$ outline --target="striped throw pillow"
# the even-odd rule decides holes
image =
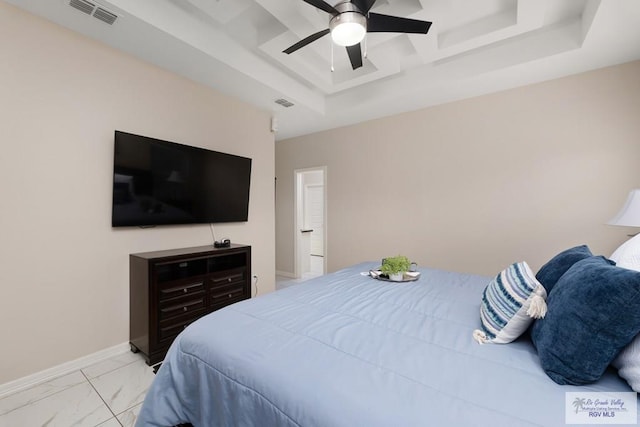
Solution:
[[[494,278],[484,290],[480,308],[480,315],[482,330],[474,330],[473,337],[480,343],[495,343],[502,344],[511,342],[524,333],[535,318],[542,318],[546,313],[546,290],[538,281],[526,262],[513,263]]]

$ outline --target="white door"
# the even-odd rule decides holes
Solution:
[[[317,167],[307,169],[295,170],[295,214],[294,227],[296,236],[294,246],[295,259],[294,264],[294,277],[299,278],[304,276],[308,278],[324,274],[326,270],[326,221],[325,217],[326,205],[326,167]]]
[[[310,254],[313,256],[324,256],[324,185],[307,185],[305,188],[304,204],[305,228],[312,229],[310,245]]]

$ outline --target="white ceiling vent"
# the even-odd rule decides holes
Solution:
[[[112,25],[115,21],[117,19],[117,15],[106,10],[101,7],[97,7],[93,14],[94,17],[110,25]]]
[[[94,4],[84,0],[70,0],[69,5],[82,12],[90,15],[92,14],[95,7],[95,5]]]
[[[275,103],[280,105],[286,108],[288,108],[294,105],[293,103],[285,99],[281,98],[274,101]]]
[[[84,13],[92,16],[101,21],[111,25],[115,22],[118,17],[117,15],[107,10],[102,7],[91,2],[86,0],[69,0],[69,5],[74,8]]]

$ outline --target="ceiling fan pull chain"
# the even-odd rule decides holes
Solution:
[[[367,36],[366,33],[363,41],[364,45],[364,57],[366,60],[368,52],[367,45]]]
[[[334,72],[334,43],[332,42],[330,42],[331,48],[331,72]]]

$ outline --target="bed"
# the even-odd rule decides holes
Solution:
[[[376,263],[362,263],[310,281],[221,309],[193,323],[175,340],[148,393],[138,418],[137,426],[172,426],[187,422],[197,426],[501,426],[565,426],[565,392],[631,392],[630,386],[611,369],[596,383],[582,386],[561,386],[553,382],[542,369],[536,351],[527,335],[507,345],[491,344],[479,345],[472,337],[472,332],[480,326],[479,307],[484,288],[491,278],[422,268],[420,280],[404,283],[393,283],[373,279],[365,273],[376,267]]]

